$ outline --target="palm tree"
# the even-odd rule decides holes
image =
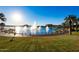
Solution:
[[[78,33],[79,28],[78,30],[79,26],[79,18],[77,18],[77,24],[76,29]]]
[[[66,26],[64,22],[61,24],[61,25],[63,29],[64,30],[65,30],[65,26]]]
[[[74,15],[70,15],[64,19],[66,24],[68,24],[70,29],[69,33],[70,33],[71,36],[72,32],[72,30],[75,23],[76,26],[76,31],[77,29],[77,23],[78,25],[77,21],[77,17]]]
[[[1,23],[0,24],[1,29],[0,27],[1,31],[4,27],[5,25],[4,21],[5,23],[6,20],[5,15],[2,13],[0,13],[0,20],[4,22]]]
[[[64,22],[61,24],[63,28],[65,27],[65,23]]]

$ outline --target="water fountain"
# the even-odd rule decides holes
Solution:
[[[36,20],[33,25],[32,24],[30,31],[31,29],[31,35],[36,35],[37,33],[37,25]]]
[[[39,26],[38,29],[38,35],[41,35],[41,26]]]
[[[46,27],[44,26],[39,26],[38,30],[38,34],[41,35],[45,35],[46,33]]]
[[[30,35],[30,28],[26,26],[24,26],[23,30],[22,34],[23,32],[23,35]]]
[[[23,28],[22,34],[23,32],[23,35],[26,35],[27,33],[27,29],[28,29],[25,25]]]
[[[46,31],[47,35],[49,31],[49,27],[47,26],[46,26]]]

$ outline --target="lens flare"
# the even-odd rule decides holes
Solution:
[[[13,24],[15,25],[19,25],[24,23],[24,19],[23,21],[24,18],[22,13],[20,12],[12,12],[11,15],[11,19]]]

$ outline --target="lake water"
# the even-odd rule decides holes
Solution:
[[[16,33],[18,33],[24,35],[48,35],[54,33],[56,28],[50,27],[42,27],[34,28],[28,27],[25,27],[21,28],[16,28]]]

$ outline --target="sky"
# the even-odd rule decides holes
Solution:
[[[60,23],[64,22],[64,18],[69,15],[77,15],[75,16],[79,17],[79,7],[77,6],[0,6],[0,12],[4,13],[6,18],[7,18],[7,19],[5,23],[9,25],[22,25],[20,24],[25,25],[23,24],[33,25],[34,22],[37,22],[38,25],[55,24],[62,24]]]

